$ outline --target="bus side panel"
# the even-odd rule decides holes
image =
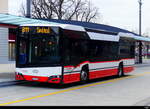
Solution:
[[[134,67],[132,66],[128,67],[124,67],[123,71],[124,69],[124,73],[129,73],[133,71],[134,69]]]
[[[68,83],[79,82],[80,80],[80,76],[81,68],[85,65],[89,63],[90,62],[86,61],[84,62],[77,64],[79,65],[73,66],[64,66],[64,72],[63,81],[64,83]]]
[[[92,79],[104,77],[108,76],[117,75],[118,69],[119,61],[106,61],[104,62],[100,62],[92,63],[90,64],[89,79]]]
[[[77,74],[70,74],[64,75],[64,77],[63,81],[66,85],[68,83],[79,82],[80,80],[80,73],[75,73]]]
[[[79,82],[80,81],[80,77],[81,69],[84,67],[82,66],[88,65],[91,63],[88,61],[84,61],[75,66],[65,66],[64,69],[64,83],[68,83]]]
[[[91,71],[89,73],[89,79],[93,79],[105,77],[110,76],[117,75],[118,69],[109,69],[105,70]]]
[[[123,67],[124,65],[123,69],[124,73],[129,73],[133,71],[134,69],[135,59],[133,58],[126,58],[128,59],[124,59],[120,60],[123,61]]]
[[[90,65],[89,66],[89,79],[93,79],[105,77],[110,76],[117,75],[118,71],[119,63],[122,62],[123,62],[124,66],[123,71],[124,69],[124,73],[128,73],[134,70],[134,66],[133,68],[134,63],[134,59],[122,59],[119,61],[112,61],[96,62],[84,62],[80,64],[75,68],[74,66],[66,66],[64,71],[63,82],[63,83],[67,84],[68,83],[79,82],[80,80],[80,72],[82,67],[86,64]]]

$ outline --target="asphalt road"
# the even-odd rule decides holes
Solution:
[[[65,87],[57,86],[52,84],[38,83],[26,82],[10,84],[5,86],[5,82],[3,86],[1,82],[0,84],[0,106],[146,106],[150,105],[150,66],[143,66],[141,67],[137,67],[134,69],[136,70],[131,73],[125,76],[120,78],[112,77],[101,79],[91,81],[86,84],[82,84],[78,83],[64,86]]]

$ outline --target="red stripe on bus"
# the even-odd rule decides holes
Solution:
[[[117,75],[118,69],[108,69],[106,70],[102,70],[89,72],[89,79],[94,79],[108,76]],[[64,75],[63,82],[67,84],[68,83],[79,82],[80,80],[80,73],[78,73],[74,74]]]
[[[91,63],[89,61],[85,61],[76,66],[64,66],[64,68],[71,68],[69,67],[74,68],[79,67],[83,64],[87,63]]]
[[[75,73],[77,74],[64,75],[63,78],[63,82],[67,84],[68,83],[79,82],[80,80],[80,73]]]
[[[104,63],[113,62],[117,62],[125,60],[133,60],[135,58],[126,58],[124,59],[117,60],[111,61],[103,61],[91,62],[88,63]]]
[[[124,59],[117,60],[111,61],[103,61],[91,62],[87,61],[83,62],[76,66],[64,66],[64,68],[71,68],[69,67],[74,68],[79,67],[83,64],[88,63],[92,63],[90,64],[95,63],[104,63],[113,62],[117,62],[125,60],[134,60],[134,58],[126,58]]]
[[[89,79],[93,79],[100,78],[108,76],[117,75],[118,69],[107,69],[105,70],[93,71],[89,72]]]
[[[132,66],[128,67],[124,67],[123,71],[124,69],[124,73],[128,73],[133,71],[134,69],[134,67]]]
[[[116,69],[107,69],[103,70],[91,71],[89,73],[89,78],[90,80],[94,79],[99,78],[110,76],[117,75],[118,71],[118,68],[114,68]],[[79,82],[80,80],[80,73],[78,73],[76,74],[64,75],[64,77],[63,82],[67,84],[68,83]],[[128,73],[134,70],[134,67],[124,67],[124,73]]]
[[[133,58],[125,58],[120,60],[132,60],[130,59],[135,60],[134,58]]]

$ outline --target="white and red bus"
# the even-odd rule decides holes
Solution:
[[[50,24],[27,24],[19,27],[18,32],[16,43],[16,80],[21,80],[32,81],[53,83],[60,84],[64,84],[76,82],[85,82],[88,80],[110,76],[116,75],[121,76],[134,70],[133,66],[135,62],[134,56],[135,46],[135,40],[129,37],[121,37],[118,33],[112,32],[93,29],[87,28],[80,26],[73,25],[67,24],[58,24],[54,25]]]

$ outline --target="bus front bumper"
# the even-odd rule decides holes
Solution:
[[[54,83],[58,84],[61,83],[61,76],[55,76],[57,75],[48,77],[37,76],[23,75],[21,73],[17,73],[16,71],[15,75],[15,79],[18,80],[24,80],[29,81],[42,82]]]

